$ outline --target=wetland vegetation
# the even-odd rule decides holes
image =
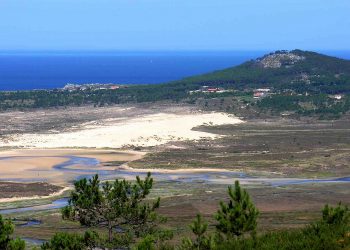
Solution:
[[[217,212],[212,218],[210,228],[202,215],[198,214],[195,219],[188,227],[194,236],[187,236],[173,242],[174,228],[160,226],[159,222],[165,222],[165,218],[159,221],[156,220],[161,199],[156,199],[151,203],[142,201],[151,192],[153,180],[150,174],[143,180],[137,178],[136,183],[115,180],[114,184],[105,183],[100,188],[97,176],[89,180],[83,179],[75,183],[75,190],[70,194],[70,205],[61,210],[63,218],[76,218],[82,226],[79,233],[58,232],[48,241],[41,245],[41,249],[53,250],[66,249],[78,250],[83,249],[94,249],[98,248],[107,249],[181,249],[185,250],[198,249],[205,250],[218,249],[347,249],[350,245],[350,211],[348,207],[340,204],[334,207],[327,205],[323,208],[321,218],[303,228],[297,229],[281,230],[274,232],[261,232],[257,230],[259,212],[252,201],[248,192],[240,186],[237,180],[233,186],[229,186],[228,191],[229,198],[220,202]],[[0,242],[4,249],[20,250],[25,248],[24,241],[19,239],[13,239],[11,235],[14,229],[13,223],[9,220],[3,220],[0,215],[0,232],[3,236]]]

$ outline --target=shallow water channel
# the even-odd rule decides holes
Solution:
[[[216,170],[218,171],[168,171],[168,172],[152,170],[152,175],[155,180],[160,181],[170,181],[184,183],[194,183],[202,182],[216,184],[221,184],[230,185],[237,179],[243,182],[253,184],[260,184],[274,186],[282,186],[315,183],[339,183],[350,182],[350,177],[322,179],[308,179],[286,178],[268,178],[264,177],[260,178],[250,176],[242,172],[224,171]],[[101,180],[120,178],[134,179],[137,176],[145,176],[148,172],[144,170],[129,170],[124,168],[106,167],[101,168],[102,165],[100,161],[94,158],[73,156],[65,156],[66,161],[53,167],[53,171],[69,172],[74,174],[76,179],[89,178],[96,174],[98,174]],[[58,209],[68,205],[68,198],[59,198],[48,204],[26,207],[0,210],[0,214],[14,214],[26,212],[31,212]],[[18,227],[27,227],[40,225],[42,223],[37,220],[29,220],[17,225]],[[28,243],[32,245],[40,245],[45,241],[40,239],[30,238],[22,238]],[[0,160],[8,159],[12,157],[2,157]]]
[[[323,179],[308,179],[286,178],[259,178],[249,176],[242,172],[226,171],[198,171],[194,172],[186,171],[174,171],[168,172],[152,170],[152,175],[155,180],[160,181],[169,181],[189,183],[203,182],[217,184],[231,184],[237,179],[244,182],[252,184],[261,184],[275,186],[282,186],[315,183],[339,183],[350,182],[350,177]],[[130,170],[123,168],[117,168],[113,167],[101,170],[102,165],[100,161],[94,158],[73,156],[64,156],[68,159],[65,162],[58,164],[53,167],[54,171],[72,172],[76,174],[77,179],[85,178],[89,178],[96,174],[98,174],[101,180],[120,178],[134,179],[137,176],[145,176],[148,171],[142,170]],[[0,210],[0,214],[10,214],[35,211],[49,210],[62,208],[68,204],[68,198],[60,198],[48,204],[28,207]],[[11,158],[9,157],[2,157],[0,160]]]

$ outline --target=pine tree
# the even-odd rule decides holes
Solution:
[[[216,220],[218,221],[217,230],[222,233],[229,237],[240,236],[247,232],[255,232],[257,224],[257,218],[259,214],[257,209],[252,202],[249,195],[246,190],[242,189],[240,186],[239,181],[235,181],[235,185],[233,189],[232,185],[228,187],[228,192],[230,200],[226,205],[224,202],[220,202],[220,208],[215,216]]]
[[[16,238],[18,239],[12,239],[11,236],[13,234],[15,226],[14,225],[11,220],[4,220],[0,214],[0,249],[9,250],[21,250],[25,249],[25,243],[23,240]]]
[[[196,218],[190,226],[190,228],[195,235],[196,237],[194,244],[195,248],[200,249],[204,249],[206,242],[207,238],[206,240],[205,234],[207,230],[208,224],[202,220],[202,216],[199,214],[198,213]]]
[[[115,180],[113,183],[107,182],[101,184],[97,175],[90,180],[84,179],[75,182],[75,189],[72,193],[69,201],[69,205],[62,210],[63,218],[79,221],[82,225],[89,226],[98,226],[108,228],[108,241],[112,242],[113,229],[120,228],[124,225],[130,226],[135,234],[139,236],[143,233],[149,233],[156,226],[155,222],[157,218],[155,211],[159,206],[159,198],[153,203],[144,202],[145,198],[148,196],[153,185],[153,180],[149,172],[144,181],[137,176],[135,185],[125,180]]]
[[[210,238],[206,236],[207,229],[208,225],[205,221],[203,221],[201,214],[197,214],[196,218],[189,226],[193,234],[195,235],[195,239],[193,241],[191,238],[187,237],[182,239],[182,243],[179,248],[179,249],[184,250],[205,250],[210,249]]]
[[[350,222],[350,209],[346,206],[345,206],[340,203],[339,202],[338,206],[334,207],[327,205],[326,204],[322,211],[322,221],[327,224],[334,225],[349,224]]]

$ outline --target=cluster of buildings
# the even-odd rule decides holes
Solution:
[[[79,84],[75,84],[69,83],[62,88],[62,90],[67,91],[75,91],[80,90],[78,91],[93,90],[108,90],[106,89],[113,90],[118,89],[126,86],[109,83],[104,84],[98,83]]]
[[[273,94],[270,88],[261,88],[253,90],[253,95],[254,99],[259,99]],[[283,93],[286,94],[286,93],[290,95],[297,95],[301,96],[302,95],[308,96],[311,95],[307,92],[303,94],[298,94],[294,92],[296,91],[286,89]],[[342,100],[344,97],[344,96],[340,94],[336,94],[334,95],[328,95],[328,97],[334,99],[338,101]]]
[[[233,90],[229,90],[218,87],[208,86],[202,86],[201,88],[197,90],[189,91],[190,94],[201,93],[218,93],[233,92]],[[259,88],[253,90],[253,96],[255,99],[259,99],[267,96],[271,94],[271,89],[269,88]]]
[[[271,89],[267,88],[258,88],[260,89],[255,89],[253,92],[253,97],[256,99],[262,98],[267,96],[271,91]]]
[[[189,91],[189,94],[202,93],[219,93],[232,92],[235,90],[231,89],[229,90],[218,87],[210,86],[203,86],[197,90],[195,90]],[[253,93],[253,98],[256,99],[262,99],[262,98],[276,94],[273,90],[273,89],[265,87],[266,88],[248,89],[244,90],[247,91],[252,91]],[[297,93],[294,90],[290,89],[286,89],[281,92],[278,93],[282,93],[286,95],[303,95],[307,96],[310,94],[307,92],[303,94]],[[338,101],[342,100],[344,97],[344,95],[338,94],[333,94],[335,95],[330,95],[327,97],[334,99]]]
[[[210,86],[202,86],[201,88],[197,90],[189,91],[190,94],[199,93],[221,93],[230,92],[233,90],[226,90],[222,88]]]

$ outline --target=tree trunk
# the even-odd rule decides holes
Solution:
[[[113,228],[111,223],[112,222],[108,221],[108,225],[109,235],[109,243],[113,242],[112,241],[112,232]]]

